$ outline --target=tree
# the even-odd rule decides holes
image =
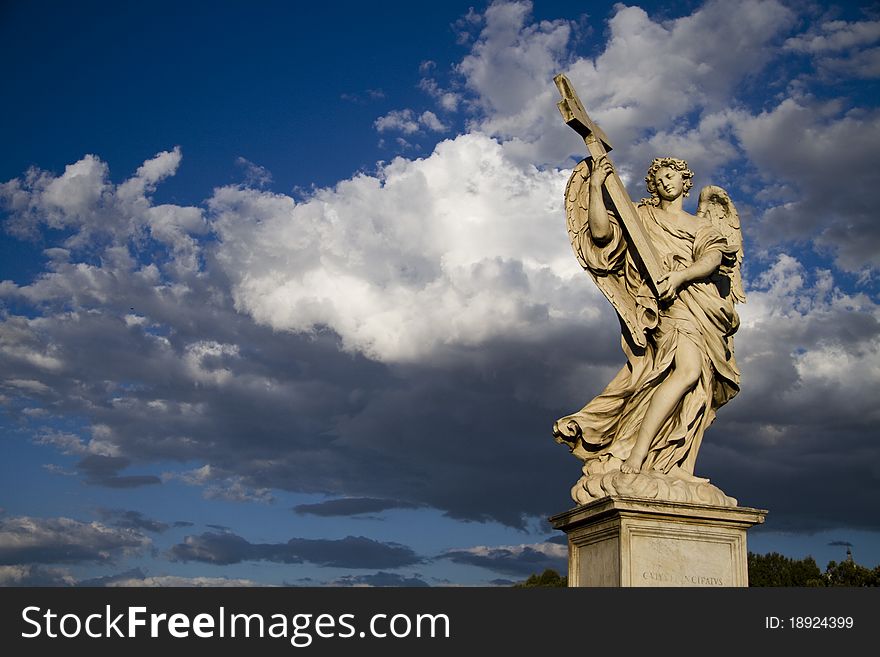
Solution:
[[[810,556],[800,560],[789,558],[775,552],[764,555],[749,552],[748,557],[748,565],[749,585],[755,587],[787,587],[826,586],[822,574],[814,559]]]
[[[567,587],[567,577],[560,576],[559,573],[552,569],[547,569],[540,575],[534,574],[530,575],[528,579],[513,585],[514,588],[558,587]]]
[[[880,566],[871,570],[848,559],[839,563],[834,561],[830,561],[823,577],[825,581],[825,586],[838,586],[851,587],[880,586]]]

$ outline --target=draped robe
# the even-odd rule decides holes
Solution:
[[[705,431],[715,418],[715,411],[739,391],[740,374],[733,355],[732,336],[740,325],[727,279],[737,253],[707,218],[695,217],[688,223],[648,204],[640,204],[637,212],[667,271],[683,270],[714,249],[722,253],[722,264],[712,277],[684,284],[671,304],[658,304],[640,272],[618,218],[609,213],[613,237],[607,244],[597,245],[590,234],[588,221],[579,231],[576,244],[591,275],[620,313],[622,306],[610,289],[631,297],[626,307],[636,309],[622,322],[622,345],[628,361],[603,391],[579,411],[557,421],[556,442],[566,443],[574,454],[585,461],[628,458],[653,394],[673,368],[675,353],[682,340],[691,340],[702,353],[700,377],[693,389],[681,399],[652,442],[641,470],[668,473],[676,466],[693,475],[694,463]],[[636,341],[629,333],[630,327],[644,334]]]

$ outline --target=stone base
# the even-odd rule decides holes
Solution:
[[[759,509],[664,501],[620,496],[609,496],[552,517],[549,522],[568,535],[569,555],[569,587],[691,587],[695,586],[748,587],[746,532],[749,527],[763,523],[767,511]]]

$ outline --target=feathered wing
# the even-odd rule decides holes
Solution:
[[[623,326],[635,345],[643,349],[647,345],[644,329],[639,327],[638,312],[635,301],[628,292],[622,272],[598,272],[589,266],[588,259],[583,250],[585,245],[590,243],[588,215],[590,187],[588,183],[591,169],[587,158],[578,164],[573,171],[566,186],[565,203],[568,233],[573,250],[580,265],[589,272],[598,287],[616,310]]]
[[[565,202],[567,225],[570,242],[579,263],[584,269],[588,269],[587,261],[581,249],[579,237],[582,231],[586,230],[590,191],[588,183],[590,172],[589,160],[583,159],[574,169],[567,184],[565,194]]]
[[[743,258],[743,243],[738,212],[726,191],[720,187],[711,185],[705,187],[701,190],[696,214],[701,217],[708,218],[726,239],[728,243],[736,252],[735,261],[727,273],[730,281],[731,294],[734,300],[741,303],[746,301],[741,275],[741,266]]]

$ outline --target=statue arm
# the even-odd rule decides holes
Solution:
[[[593,162],[592,170],[589,180],[590,189],[588,215],[590,234],[594,242],[599,246],[607,244],[612,238],[613,234],[603,196],[602,188],[605,181],[612,173],[612,166],[607,157],[603,156]]]
[[[684,269],[670,272],[663,276],[659,282],[659,288],[660,300],[665,301],[673,299],[681,288],[690,282],[707,278],[717,271],[722,262],[722,251],[715,249],[711,249],[691,265]]]
[[[684,284],[709,277],[718,269],[722,261],[722,251],[714,249],[708,251],[699,259],[691,265],[680,272]]]

